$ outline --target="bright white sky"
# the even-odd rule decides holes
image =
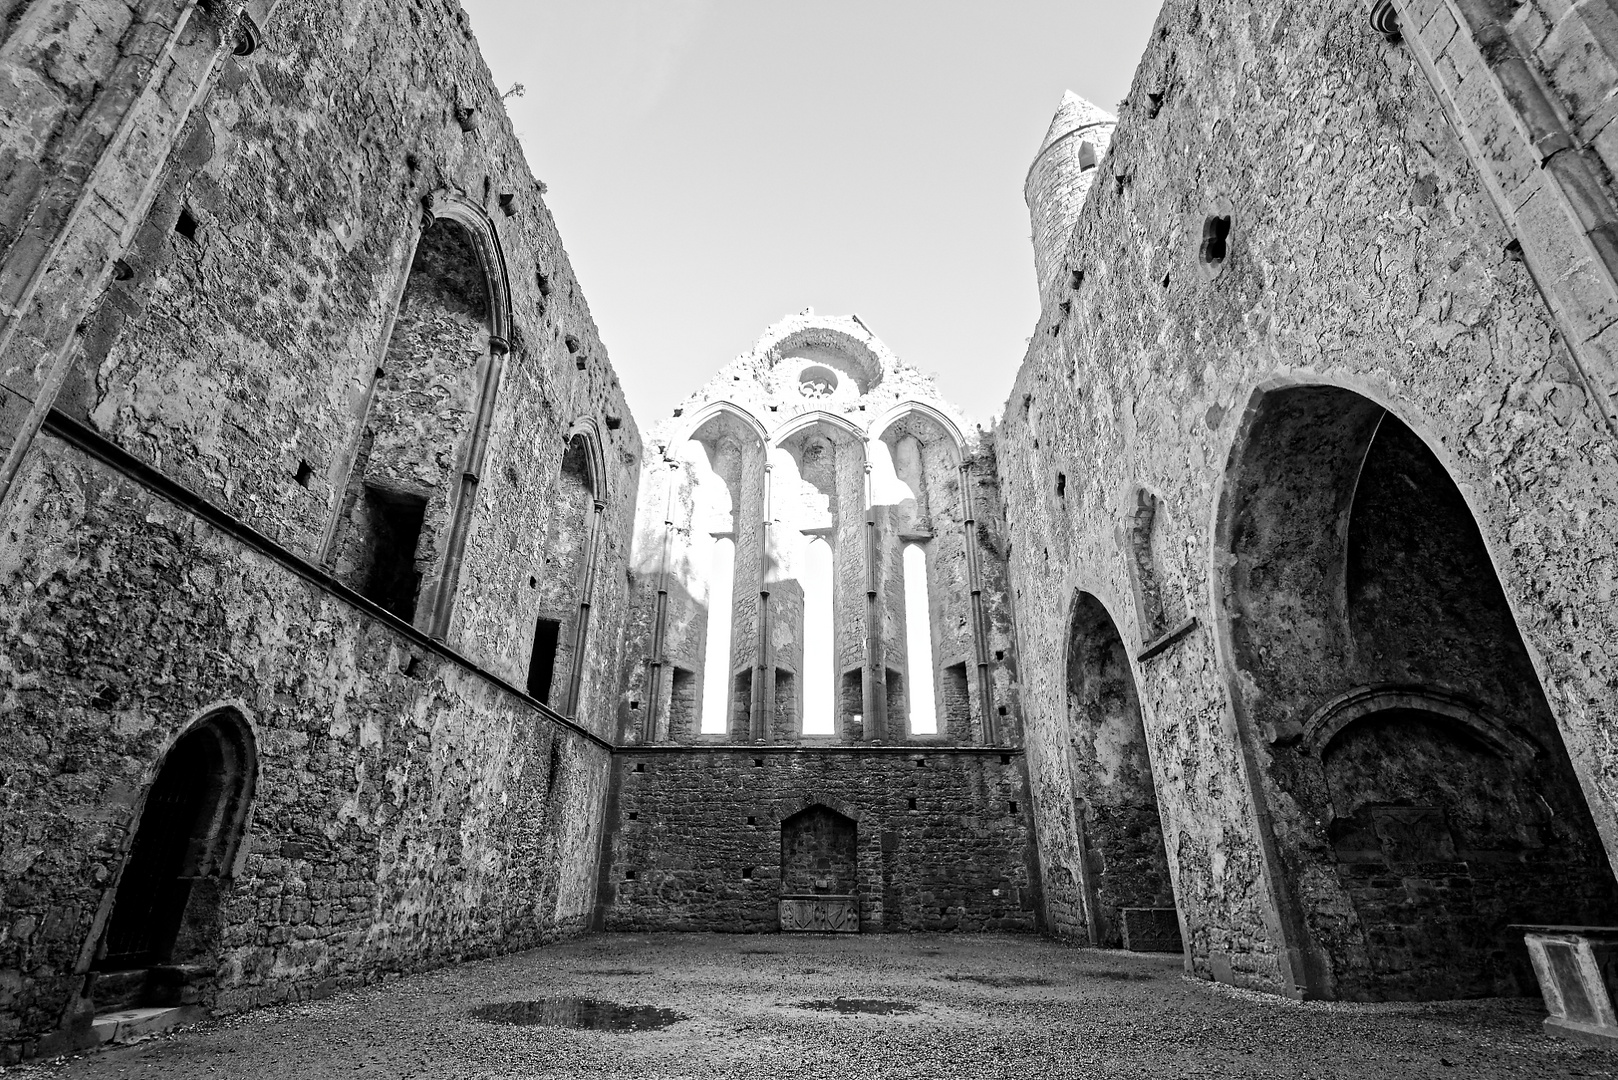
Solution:
[[[548,201],[635,415],[646,428],[752,343],[770,323],[807,306],[832,314],[857,313],[902,359],[937,374],[943,394],[984,426],[1000,412],[1038,314],[1023,178],[1065,88],[1116,112],[1157,14],[1156,0],[462,0],[499,86],[523,83],[527,93],[506,102],[535,175],[548,184]]]

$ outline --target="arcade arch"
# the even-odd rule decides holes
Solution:
[[[1367,1000],[1528,993],[1534,983],[1515,923],[1609,923],[1618,913],[1618,891],[1559,733],[1471,510],[1438,458],[1409,427],[1374,401],[1335,386],[1299,386],[1269,391],[1254,404],[1233,455],[1216,538],[1225,637],[1242,737],[1259,745],[1261,801],[1287,820],[1272,823],[1282,880],[1283,916],[1306,957],[1306,989],[1315,994]]]

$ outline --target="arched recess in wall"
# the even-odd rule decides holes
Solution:
[[[1081,861],[1080,880],[1090,939],[1097,946],[1145,951],[1181,951],[1180,932],[1143,715],[1128,651],[1111,615],[1096,596],[1080,590],[1072,599],[1066,642],[1067,751]]]
[[[432,199],[385,337],[387,342],[366,395],[357,441],[350,451],[346,486],[324,546],[323,558],[340,580],[383,608],[442,639],[447,631],[510,335],[510,299],[504,260],[491,221],[481,209],[459,197],[442,193]]]
[[[600,433],[592,417],[577,421],[568,434],[540,546],[541,565],[534,572],[535,631],[529,659],[528,693],[568,716],[577,716],[588,670],[590,618],[600,557],[602,519],[608,497],[605,482],[605,464]]]
[[[178,999],[188,965],[211,971],[217,965],[224,903],[256,787],[258,766],[255,736],[244,718],[233,709],[220,709],[197,721],[167,750],[145,795],[132,841],[117,879],[112,905],[95,952],[93,993],[98,1011],[165,1003],[166,993]],[[153,969],[177,973],[165,981]]]
[[[771,666],[798,674],[796,735],[811,738],[859,739],[866,736],[868,719],[874,709],[876,679],[868,677],[867,528],[864,432],[843,418],[818,411],[795,418],[777,432],[772,479],[772,603],[777,629],[770,642]]]
[[[957,425],[940,410],[920,402],[904,402],[875,420],[868,443],[872,469],[872,500],[879,512],[878,551],[884,574],[902,581],[901,604],[890,599],[883,615],[885,656],[901,659],[903,668],[886,672],[889,738],[946,736],[956,742],[973,742],[972,686],[981,675],[972,602],[977,586],[968,552],[967,512],[963,498],[965,443]]]
[[[1284,925],[1305,966],[1293,977],[1315,994],[1355,999],[1432,998],[1528,993],[1535,984],[1515,923],[1609,923],[1618,913],[1618,891],[1555,722],[1470,508],[1437,456],[1409,427],[1372,400],[1331,386],[1293,386],[1261,393],[1248,411],[1232,459],[1221,504],[1215,551],[1223,644],[1236,669],[1230,680],[1242,737],[1257,744],[1259,804],[1289,818],[1271,824]],[[1464,702],[1473,714],[1499,718],[1511,738],[1494,740],[1433,701]],[[1382,702],[1349,714],[1333,713],[1342,701]],[[1403,700],[1376,698],[1389,685],[1402,687]]]
[[[1146,647],[1172,633],[1182,630],[1190,617],[1184,577],[1180,568],[1180,551],[1175,550],[1176,532],[1163,500],[1144,486],[1134,488],[1126,530],[1131,582],[1142,645]]]

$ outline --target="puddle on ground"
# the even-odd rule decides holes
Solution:
[[[1053,980],[1041,977],[1018,975],[970,974],[946,974],[941,977],[947,980],[957,982],[971,982],[999,989],[1036,986],[1053,986],[1058,984]]]
[[[1088,971],[1081,971],[1079,975],[1120,981],[1141,980],[1150,980],[1156,977],[1154,973],[1146,971],[1137,971],[1110,969],[1099,969]]]
[[[570,969],[570,973],[578,975],[595,976],[645,976],[652,975],[653,971],[649,969],[621,968],[607,968],[599,969],[577,968]]]
[[[832,1011],[844,1014],[858,1014],[885,1015],[914,1012],[918,1006],[908,1002],[886,999],[837,998],[828,1000],[814,1000],[793,1003],[792,1007],[822,1011]]]
[[[770,948],[744,948],[737,949],[739,955],[776,955],[781,954],[782,950]]]
[[[666,1028],[689,1017],[674,1010],[642,1005],[629,1005],[578,997],[563,997],[546,1000],[493,1002],[472,1010],[470,1016],[486,1022],[524,1026],[544,1026],[609,1031],[639,1031]]]

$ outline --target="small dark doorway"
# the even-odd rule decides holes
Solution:
[[[784,820],[781,829],[781,930],[858,932],[858,866],[857,825],[853,820],[818,803]]]
[[[100,973],[142,973],[177,965],[213,966],[219,933],[219,914],[256,779],[256,756],[249,728],[232,712],[212,716],[184,735],[169,751],[147,795],[133,842],[120,877],[95,967]],[[103,978],[97,997],[98,1005],[152,1003],[147,978]]]

